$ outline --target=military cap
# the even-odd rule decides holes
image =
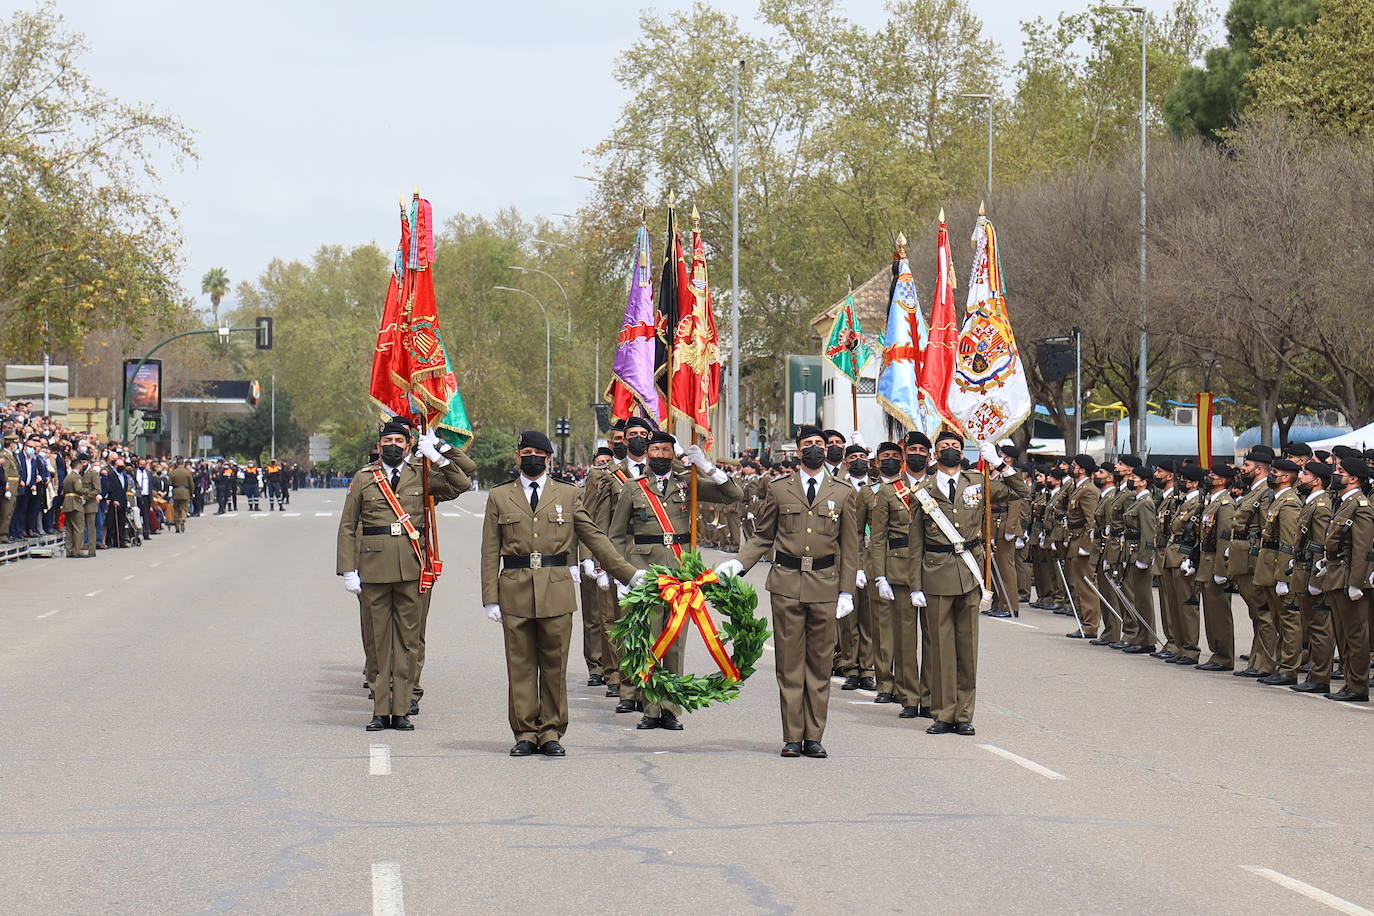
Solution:
[[[673,435],[663,430],[654,430],[650,437],[650,445],[664,443],[676,445],[677,441]]]
[[[1132,472],[1134,476],[1148,481],[1152,478],[1157,469],[1156,467],[1143,462],[1139,467],[1133,468]]]
[[[885,452],[896,452],[900,453],[902,449],[897,443],[889,441],[884,441],[879,444],[875,451],[875,455],[884,453]]]
[[[1331,451],[1321,450],[1316,450],[1313,454],[1316,459],[1320,462],[1329,462],[1332,456]]]
[[[1227,480],[1233,479],[1238,473],[1238,468],[1224,462],[1212,464],[1210,469],[1212,474]]]
[[[955,441],[961,449],[964,443],[963,435],[947,427],[941,430],[934,439],[935,446],[938,447],[941,442],[946,441]]]
[[[392,418],[387,421],[380,427],[378,436],[381,437],[389,435],[402,435],[408,437],[411,435],[412,430],[409,423],[403,418],[398,416]]]
[[[648,431],[652,431],[654,427],[646,418],[640,417],[631,417],[625,421],[623,428],[627,431],[636,428],[641,428]]]
[[[1013,445],[1008,445],[1004,446],[1000,446],[999,449],[1002,455],[1015,461],[1021,457],[1021,451]]]
[[[821,433],[825,439],[836,438],[843,440],[847,438],[845,435],[837,430],[831,429],[826,429]]]
[[[1325,482],[1329,482],[1333,469],[1331,465],[1318,461],[1310,461],[1304,467],[1305,470]]]
[[[1120,455],[1117,459],[1117,463],[1125,465],[1132,469],[1139,468],[1143,463],[1141,459],[1134,455]]]
[[[1274,450],[1271,447],[1261,444],[1252,447],[1244,457],[1244,460],[1267,464],[1273,463],[1275,456]]]
[[[1334,445],[1331,451],[1332,455],[1339,459],[1343,459],[1355,457],[1362,457],[1362,453],[1358,450],[1342,444]]]
[[[617,419],[610,424],[610,429],[614,431],[622,431],[626,429],[626,420],[622,419]]]
[[[903,440],[903,444],[907,446],[918,445],[924,446],[928,449],[931,448],[932,444],[928,436],[919,430],[914,430],[907,433]]]
[[[1292,473],[1296,473],[1302,468],[1297,463],[1287,458],[1279,458],[1272,463],[1272,470]]]
[[[863,446],[855,445],[850,445],[845,450],[845,459],[855,454],[867,456],[867,451]]]
[[[1374,470],[1371,470],[1370,465],[1361,458],[1353,456],[1348,458],[1342,458],[1340,464],[1343,471],[1347,474],[1362,480],[1367,480],[1374,476]]]
[[[518,443],[518,449],[533,448],[552,455],[554,450],[549,436],[542,432],[530,430],[522,433]]]
[[[1083,469],[1090,474],[1095,472],[1098,468],[1097,462],[1090,456],[1086,454],[1077,454],[1072,459],[1072,463]]]
[[[1196,482],[1201,482],[1207,475],[1207,470],[1196,464],[1188,464],[1183,466],[1180,472],[1185,479]]]
[[[1312,449],[1307,444],[1291,442],[1283,446],[1282,451],[1283,456],[1300,457],[1310,457],[1312,454]]]
[[[609,456],[614,457],[614,452],[608,447],[602,446],[597,449],[595,455],[596,457],[605,456]]]
[[[1170,474],[1178,474],[1178,466],[1176,462],[1171,459],[1163,458],[1156,463],[1154,470],[1157,472],[1162,472]]]
[[[811,437],[819,437],[824,438],[824,434],[821,429],[817,426],[809,424],[805,424],[798,427],[794,441],[799,442],[803,439]]]
[[[1044,471],[1047,475],[1056,479],[1062,479],[1065,475],[1065,469],[1059,465],[1056,464],[1049,467]]]
[[[1367,461],[1374,461],[1374,449],[1365,449],[1362,453],[1362,457]]]

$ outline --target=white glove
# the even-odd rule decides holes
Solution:
[[[1275,586],[1276,595],[1285,596],[1289,593],[1289,584],[1284,581],[1278,581]]]
[[[836,619],[842,619],[852,613],[854,609],[854,603],[853,596],[849,593],[841,592],[838,596],[836,608]]]
[[[1316,561],[1313,568],[1313,576],[1321,576],[1325,571],[1327,567],[1327,561],[1324,556]]]
[[[1101,569],[1105,572],[1107,572],[1109,568],[1109,564],[1107,560],[1103,559],[1101,565]]]
[[[432,430],[427,430],[418,436],[417,450],[425,457],[436,464],[446,464],[447,460],[439,453],[439,440],[437,434]]]
[[[1084,548],[1080,547],[1078,550],[1078,556],[1090,556],[1090,551]]]
[[[1150,564],[1144,561],[1137,560],[1135,563],[1136,568],[1144,570],[1145,569],[1149,569]]]
[[[1038,546],[1044,549],[1045,545],[1045,536],[1043,532],[1038,535]]]
[[[695,444],[691,444],[685,451],[684,456],[689,463],[695,466],[705,475],[710,476],[716,469],[715,465],[709,460],[699,445]]]
[[[596,575],[597,571],[595,560],[591,558],[587,558],[582,561],[581,566],[583,573],[591,578]]]
[[[1227,577],[1218,575],[1214,575],[1213,580],[1215,584],[1220,585],[1225,585],[1227,581]]]
[[[686,453],[680,443],[681,442],[674,441],[674,452],[676,457],[680,459],[683,458]]]
[[[927,607],[928,605],[927,599],[922,589],[910,592],[911,603],[916,607]]]
[[[886,577],[878,577],[873,581],[876,585],[879,596],[884,600],[890,601],[894,600],[895,595]]]
[[[1004,535],[1004,539],[1008,541],[1012,541],[1016,540],[1016,534],[1013,532],[1009,532]]]
[[[610,579],[609,574],[603,570],[596,573],[596,583],[599,589],[603,591],[609,591],[610,587]]]
[[[1186,559],[1181,562],[1180,568],[1181,574],[1186,577],[1192,576],[1196,571],[1196,570],[1192,563],[1191,559]]]
[[[1003,463],[1003,459],[998,450],[995,444],[989,441],[981,444],[979,449],[980,454],[987,463],[989,468],[999,468]]]
[[[741,562],[736,559],[727,559],[718,564],[714,569],[718,577],[723,577],[728,576],[735,577],[739,577],[743,575],[743,566]]]
[[[568,567],[572,580],[575,585],[580,585],[581,581],[581,569],[575,565],[574,566]]]
[[[1015,539],[1015,547],[1018,549],[1025,547],[1025,540],[1019,537]]]
[[[358,572],[355,570],[345,572],[342,577],[344,586],[347,592],[354,594],[360,594],[362,583]]]
[[[616,584],[617,600],[622,602],[629,592],[629,588],[626,586],[617,582]]]
[[[499,622],[502,618],[502,613],[499,604],[489,604],[484,606],[487,618],[494,622]]]
[[[1364,592],[1360,589],[1351,585],[1347,590],[1348,597],[1352,601],[1360,600],[1363,596]]]
[[[1318,586],[1313,585],[1309,585],[1307,588],[1309,595],[1313,596],[1317,596],[1321,595],[1322,591]]]
[[[1229,547],[1223,551],[1223,559],[1229,560]]]
[[[648,574],[646,570],[639,569],[641,570],[636,570],[627,584],[628,588],[633,588],[637,586],[646,579]]]
[[[856,573],[856,588],[861,589],[866,588],[867,582],[866,571],[860,568]]]
[[[850,438],[851,445],[859,446],[866,449],[867,447],[865,442],[859,431],[855,429]]]

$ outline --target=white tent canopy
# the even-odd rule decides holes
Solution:
[[[1330,438],[1306,443],[1314,450],[1321,450],[1330,451],[1334,446],[1342,445],[1363,450],[1374,446],[1374,422],[1341,435]]]

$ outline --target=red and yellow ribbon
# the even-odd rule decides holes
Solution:
[[[722,644],[709,614],[702,589],[705,585],[719,581],[714,571],[709,569],[694,579],[679,579],[671,575],[659,575],[657,582],[660,594],[671,611],[664,630],[652,648],[652,657],[641,679],[647,684],[653,668],[679,636],[689,617],[695,621],[709,652],[726,678],[735,681],[740,681],[740,673]]]

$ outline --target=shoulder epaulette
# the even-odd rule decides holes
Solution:
[[[492,485],[492,489],[503,486],[509,485],[515,483],[515,478],[511,478],[506,480]]]

